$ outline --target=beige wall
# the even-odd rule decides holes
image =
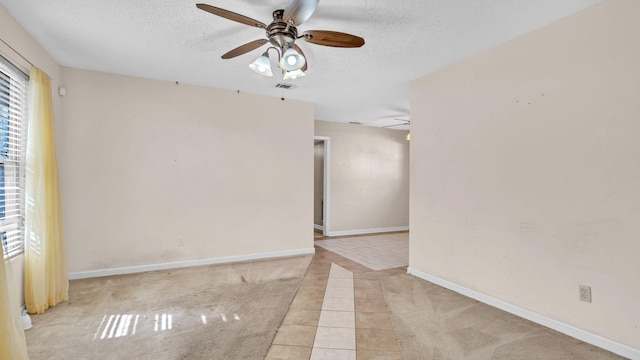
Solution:
[[[315,136],[330,136],[330,209],[329,222],[330,232],[345,232],[373,229],[404,227],[408,226],[409,220],[409,143],[406,139],[407,132],[403,131],[324,121],[315,121]]]
[[[28,72],[30,61],[51,76],[69,267],[70,272],[272,252],[283,252],[312,248],[312,172],[313,104],[223,91],[91,72],[60,67],[34,39],[0,5],[0,38],[10,46],[0,43],[0,54]],[[68,91],[65,98],[57,96],[58,86],[65,86]],[[17,283],[22,286],[22,271],[16,271]],[[21,269],[23,260],[20,256],[13,264]],[[23,59],[11,47],[28,60]]]
[[[0,55],[11,62],[22,71],[28,74],[32,63],[47,73],[51,78],[52,89],[56,131],[59,129],[61,122],[57,92],[60,80],[60,67],[49,55],[22,27],[7,11],[1,4],[0,7],[0,48]],[[20,255],[12,259],[13,268],[19,293],[23,294],[24,284],[24,256]],[[24,303],[24,298],[21,294],[20,299]],[[62,141],[57,136],[57,142]]]
[[[610,0],[446,69],[414,81],[412,85],[412,149],[410,267],[480,292],[640,350],[640,260],[640,227],[640,120],[640,21],[640,2],[633,0]],[[593,303],[578,302],[578,283],[592,286]]]
[[[60,146],[59,159],[67,171],[61,174],[70,272],[264,253],[312,249],[313,191],[313,104],[267,97],[68,68],[62,68],[67,94],[62,101],[65,124],[62,135],[67,140]]]
[[[324,179],[324,141],[314,143],[314,224],[323,225],[323,211]]]

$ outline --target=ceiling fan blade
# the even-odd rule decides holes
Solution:
[[[303,32],[303,37],[306,41],[314,44],[333,47],[352,48],[363,46],[365,42],[363,38],[350,34],[332,31],[320,30],[312,30]]]
[[[384,126],[382,127],[385,128],[399,126],[410,126],[410,121],[411,120],[394,117],[393,120],[400,121],[404,123],[395,124]]]
[[[235,57],[241,55],[258,48],[263,45],[269,42],[268,40],[264,39],[259,39],[245,44],[238,47],[222,55],[222,59],[230,59]]]
[[[220,8],[205,4],[200,3],[195,5],[200,9],[215,15],[234,21],[254,27],[265,29],[266,25],[261,22],[245,16]]]
[[[284,10],[283,20],[287,22],[292,21],[294,26],[298,26],[309,19],[316,9],[318,4],[319,0],[290,0]]]
[[[304,54],[302,50],[298,45],[294,43],[293,46],[295,50],[305,58],[305,64],[301,69],[301,71],[306,72],[308,68],[308,63],[309,63],[308,59]]]
[[[401,124],[395,124],[384,126],[382,127],[385,128],[386,128],[398,126],[410,126],[410,124],[408,123],[405,123]]]

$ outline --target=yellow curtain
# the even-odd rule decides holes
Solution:
[[[12,270],[12,266],[9,260],[0,258],[0,359],[4,359],[21,360],[28,359],[27,349],[20,311],[20,305],[14,280]],[[3,252],[0,252],[1,257]]]
[[[29,313],[42,313],[48,308],[68,299],[68,280],[65,248],[63,238],[63,223],[59,185],[53,121],[53,111],[50,80],[47,74],[33,66],[30,75],[29,117],[26,168],[26,208],[25,225],[26,229],[25,250],[25,303]]]

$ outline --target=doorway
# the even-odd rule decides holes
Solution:
[[[319,230],[325,237],[329,232],[329,201],[330,149],[330,137],[316,136],[314,138],[314,233]]]

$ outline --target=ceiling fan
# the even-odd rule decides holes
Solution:
[[[395,124],[384,126],[383,127],[385,128],[399,126],[408,126],[410,125],[410,121],[409,119],[393,118],[393,119],[397,121],[401,121],[402,123]]]
[[[410,119],[394,118],[393,119],[397,121],[401,121],[402,123],[383,126],[383,128],[388,128],[398,126],[410,126]],[[409,132],[406,136],[406,140],[409,141],[410,141],[410,134]]]
[[[268,25],[243,15],[227,10],[206,4],[195,4],[199,9],[224,18],[250,26],[266,30],[266,39],[257,39],[233,49],[222,55],[222,59],[230,59],[254,50],[268,43],[272,44],[260,57],[248,66],[259,75],[273,76],[268,50],[274,49],[278,55],[278,64],[284,74],[284,80],[292,79],[303,76],[308,67],[306,59],[302,50],[295,42],[300,39],[312,44],[334,47],[347,48],[355,48],[363,46],[365,42],[363,38],[353,35],[341,32],[322,30],[308,30],[299,35],[297,27],[309,19],[317,8],[319,0],[290,0],[284,9],[275,10],[272,14],[273,20]]]

